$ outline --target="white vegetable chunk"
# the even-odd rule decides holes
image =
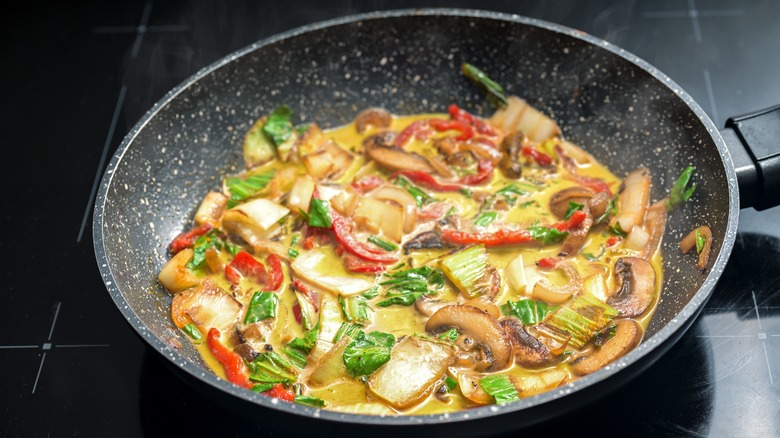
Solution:
[[[189,272],[185,265],[193,258],[193,251],[190,247],[176,254],[165,266],[158,275],[159,282],[170,292],[175,294],[200,284],[201,279]]]
[[[445,344],[409,336],[402,341],[393,349],[390,360],[376,371],[368,380],[369,391],[396,409],[407,409],[418,404],[430,395],[435,388],[435,384],[455,361],[455,347]]]
[[[301,252],[291,265],[292,270],[298,275],[309,282],[331,292],[345,296],[355,295],[364,292],[373,287],[374,283],[363,278],[344,276],[328,276],[316,268],[325,258],[325,254],[319,251],[308,251],[306,252]]]
[[[222,330],[234,321],[241,310],[242,306],[233,296],[209,280],[205,280],[181,303],[181,307],[184,311],[193,321],[197,325],[205,329],[212,327]]]
[[[268,230],[291,212],[289,209],[265,198],[259,198],[239,205],[230,210],[236,211],[240,211],[250,218],[255,224],[263,230]]]

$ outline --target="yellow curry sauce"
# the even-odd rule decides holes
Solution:
[[[173,319],[187,333],[211,370],[226,379],[225,364],[214,356],[205,338],[214,324],[219,324],[220,342],[229,349],[248,343],[241,350],[244,363],[271,350],[286,360],[291,340],[304,337],[315,321],[305,328],[300,317],[302,294],[291,285],[296,280],[316,294],[318,327],[316,346],[305,355],[305,366],[289,368],[296,380],[281,383],[284,390],[325,409],[380,415],[440,413],[511,400],[556,388],[591,371],[571,366],[601,352],[610,357],[598,359],[608,364],[635,346],[654,311],[661,288],[662,278],[658,223],[650,223],[649,174],[640,184],[620,190],[623,181],[579,148],[554,135],[546,139],[523,138],[523,146],[553,159],[550,164],[540,164],[532,154],[519,154],[523,176],[511,178],[494,162],[488,180],[463,185],[464,177],[478,173],[480,157],[473,153],[451,159],[436,141],[464,134],[456,129],[430,129],[425,136],[414,136],[396,149],[422,157],[439,157],[453,172],[448,176],[432,173],[436,181],[461,185],[464,190],[442,191],[406,176],[407,185],[397,183],[398,170],[376,161],[365,151],[365,139],[386,133],[398,135],[412,124],[433,119],[451,120],[448,114],[426,114],[410,116],[392,116],[391,120],[357,128],[355,123],[321,132],[312,126],[293,135],[295,144],[284,161],[281,154],[237,176],[244,180],[253,175],[273,175],[264,187],[231,207],[201,206],[195,224],[210,223],[211,230],[220,230],[226,244],[210,252],[211,257],[198,268],[183,265],[193,260],[189,247],[167,266],[159,281],[174,294]],[[508,314],[507,302],[543,303],[553,292],[555,302],[547,303],[547,318],[572,299],[586,294],[607,302],[636,301],[635,297],[620,297],[642,281],[629,277],[638,273],[643,259],[652,270],[652,294],[637,314],[627,317],[616,311],[607,324],[590,333],[581,348],[572,348],[573,341],[560,342],[543,323],[543,318],[522,326],[534,339],[519,337],[547,352],[542,365],[526,367],[517,364],[519,345],[509,332],[514,326],[500,322],[520,317]],[[551,200],[565,189],[580,188],[595,179],[610,189],[609,205],[598,224],[591,214],[589,201],[568,205],[579,218],[585,210],[591,223],[582,242],[572,254],[560,255],[567,231],[553,243],[533,239],[520,244],[466,245],[451,242],[444,248],[404,250],[404,244],[424,232],[440,233],[444,230],[488,234],[500,229],[523,230],[567,222],[550,211]],[[311,200],[290,200],[312,168],[304,156],[321,152],[325,143],[347,153],[351,162],[323,177],[313,177],[317,196],[350,223],[352,236],[365,247],[369,235],[395,245],[396,262],[381,264],[378,273],[356,273],[349,270],[344,257],[352,257],[327,226],[307,240],[312,211],[303,215],[292,204],[311,208]],[[368,374],[358,375],[346,371],[342,358],[329,362],[337,371],[322,372],[330,351],[355,342],[358,334],[333,343],[333,335],[346,320],[337,285],[330,288],[320,285],[318,278],[355,278],[372,287],[345,297],[366,296],[369,318],[357,328],[365,334],[379,332],[394,335],[390,359]],[[385,228],[362,218],[343,201],[346,190],[359,203],[383,186],[407,191],[410,185],[431,197],[417,207],[415,226],[397,239],[389,238]],[[503,345],[512,345],[509,364],[494,370],[496,358],[484,343],[468,350],[471,335],[454,326],[456,339],[442,339],[442,330],[426,331],[426,324],[433,316],[422,313],[419,299],[460,306],[458,316],[475,314],[492,327],[500,327]],[[254,293],[268,287],[243,272],[238,282],[231,282],[226,274],[237,250],[244,250],[269,269],[268,254],[276,254],[282,263],[283,283],[272,293],[278,298],[275,317],[244,324]],[[394,353],[411,345],[425,345],[443,357],[430,371],[435,377],[409,376],[428,383],[402,401],[383,399],[388,391],[376,375],[395,363],[403,374],[403,363]],[[443,281],[411,304],[378,305],[388,298],[387,274],[424,266],[438,271]],[[487,254],[487,266],[481,266],[478,281],[489,284],[490,292],[474,299],[453,281],[454,272],[441,275],[442,262],[472,245]],[[240,209],[243,203],[262,198],[280,206],[281,221],[269,227],[225,223],[225,211]],[[504,119],[484,119],[497,135],[484,137],[483,143],[505,153],[502,144],[514,132]],[[622,349],[614,347],[616,322],[628,319],[638,322],[639,330]],[[629,230],[621,230],[621,204],[636,203],[641,198],[637,223]],[[500,382],[511,383],[509,399],[486,390],[490,376],[503,376]],[[218,288],[219,305],[200,297],[206,278]],[[379,176],[381,185],[363,190],[348,189],[356,181],[365,181]],[[251,339],[241,334],[251,324],[262,326],[262,336]],[[306,268],[295,265],[315,254],[322,259]],[[309,379],[318,370],[327,380],[313,385]],[[227,184],[222,189],[222,203],[233,195]],[[617,270],[615,265],[621,259],[635,263]],[[454,141],[466,144],[481,138],[477,132],[472,138]],[[397,203],[381,198],[382,202],[397,208]],[[211,220],[199,214],[211,209]],[[569,290],[561,299],[554,293]],[[508,187],[522,188],[497,194]],[[406,378],[394,384],[407,385]]]

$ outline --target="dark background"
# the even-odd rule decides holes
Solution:
[[[0,322],[0,436],[267,436],[266,427],[240,418],[195,392],[169,371],[124,321],[107,294],[98,273],[92,245],[91,220],[96,185],[106,163],[129,129],[165,92],[210,63],[257,40],[305,24],[359,12],[414,7],[467,7],[515,13],[578,28],[627,49],[659,68],[691,94],[720,127],[731,116],[780,103],[780,1],[541,1],[395,1],[335,2],[315,1],[145,2],[120,0],[115,2],[49,3],[20,4],[3,16],[0,43],[4,55],[0,72],[0,138],[3,145],[0,223]],[[649,370],[611,396],[578,411],[520,433],[574,434],[578,424],[589,424],[590,431],[609,436],[780,436],[780,208],[764,211],[742,210],[734,254],[713,296],[697,322],[683,340]]]

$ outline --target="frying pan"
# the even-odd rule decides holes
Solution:
[[[777,151],[758,148],[756,153],[741,146],[772,133],[764,119],[778,117],[776,112],[730,120],[725,139],[697,103],[667,76],[628,52],[582,32],[538,20],[484,11],[434,9],[394,11],[353,16],[304,27],[258,42],[211,65],[176,87],[150,109],[127,135],[105,171],[96,203],[93,226],[96,257],[106,288],[129,324],[181,377],[208,395],[265,425],[294,425],[295,430],[328,434],[369,432],[374,435],[453,433],[459,436],[493,434],[547,419],[608,393],[649,366],[681,337],[701,311],[724,268],[735,239],[741,190],[745,191],[743,206],[767,207],[776,202]],[[350,122],[362,108],[381,105],[394,113],[444,112],[453,101],[479,115],[492,113],[483,95],[460,75],[461,62],[475,63],[512,94],[520,95],[558,122],[566,138],[585,148],[620,176],[640,166],[647,166],[653,174],[652,199],[662,199],[685,166],[694,164],[697,189],[692,200],[670,213],[663,245],[664,280],[662,298],[641,346],[608,367],[554,390],[502,406],[489,406],[451,414],[410,417],[382,417],[337,413],[279,401],[239,388],[215,376],[170,321],[170,296],[156,281],[156,274],[168,259],[167,244],[189,225],[194,210],[206,191],[220,187],[221,176],[241,169],[240,141],[253,122],[283,102],[293,109],[301,122],[314,120],[326,128]],[[702,223],[712,227],[713,245],[709,271],[700,274],[694,267],[694,256],[682,256],[676,245],[685,234]],[[168,341],[178,337],[183,347],[176,350]]]

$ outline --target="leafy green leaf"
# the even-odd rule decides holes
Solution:
[[[330,216],[330,206],[328,201],[319,199],[312,197],[309,207],[309,212],[307,214],[301,210],[300,212],[307,221],[308,225],[313,227],[330,228],[332,224],[332,220]]]
[[[310,330],[305,334],[303,338],[295,338],[288,343],[288,347],[296,349],[308,354],[315,345],[319,335],[320,329],[320,322],[318,321],[316,325]]]
[[[226,178],[225,183],[231,195],[227,204],[228,208],[233,208],[242,201],[252,196],[256,193],[264,189],[273,178],[275,174],[275,170],[271,170],[258,174],[252,175],[244,179],[237,177]]]
[[[384,274],[391,279],[380,282],[380,285],[387,286],[386,291],[386,299],[377,303],[377,306],[386,307],[393,305],[401,305],[408,306],[414,303],[421,295],[433,293],[429,288],[439,289],[444,286],[445,280],[444,274],[440,270],[424,266],[413,268]]]
[[[379,293],[379,286],[375,286],[373,287],[362,294],[360,295],[367,299],[371,299],[376,297]]]
[[[205,255],[206,251],[212,248],[217,250],[226,249],[234,255],[238,253],[239,248],[223,239],[221,232],[216,229],[212,229],[207,233],[198,237],[193,245],[193,257],[187,264],[187,268],[194,270],[201,270],[205,268]]]
[[[578,203],[577,203],[570,201],[566,212],[565,215],[565,219],[570,219],[573,214],[577,211],[583,210],[584,206],[585,205]]]
[[[347,322],[363,325],[370,319],[369,312],[371,310],[365,297],[358,295],[346,297],[339,295],[338,300],[341,307],[342,315]]]
[[[561,241],[569,234],[568,232],[560,231],[558,229],[541,226],[532,226],[528,228],[528,230],[533,238],[538,241],[544,245],[549,245],[557,243]]]
[[[261,292],[255,292],[249,304],[244,321],[245,324],[249,324],[270,318],[275,318],[279,300],[277,296],[274,292]]]
[[[389,334],[378,332],[373,332],[369,336],[362,332],[358,332],[353,341],[345,347],[343,361],[348,373],[353,377],[368,375],[390,360],[391,355],[392,345],[395,341],[395,337]],[[388,344],[391,338],[392,343]]]
[[[509,316],[515,316],[526,325],[531,325],[536,324],[542,321],[546,315],[553,311],[553,308],[549,307],[546,303],[529,299],[524,299],[515,302],[511,301],[507,301],[501,308],[503,314]]]
[[[619,223],[617,223],[613,226],[609,226],[609,231],[613,234],[618,236],[624,238],[628,235],[627,234],[626,232],[622,230]]]
[[[600,251],[599,253],[595,255],[590,253],[582,253],[583,257],[590,261],[596,261],[600,259],[605,253],[606,249],[603,244],[600,247]]]
[[[497,217],[497,212],[490,211],[492,212],[484,212],[479,215],[474,222],[476,226],[485,227],[494,221]]]
[[[452,377],[446,374],[445,378],[444,383],[447,388],[448,391],[451,391],[458,386],[458,384],[457,380]]]
[[[259,355],[254,361],[248,363],[250,374],[249,378],[254,381],[262,383],[294,383],[297,378],[294,366],[280,355],[274,351],[269,351]]]
[[[326,405],[325,401],[319,398],[311,396],[300,395],[296,395],[294,401],[297,404],[320,408]]]
[[[281,144],[292,135],[294,128],[291,119],[293,113],[286,105],[280,105],[270,114],[266,123],[262,129],[264,134],[270,138],[277,146]]]
[[[333,344],[337,342],[345,336],[349,337],[353,337],[356,333],[360,332],[361,326],[351,323],[343,322],[339,327],[332,340]]]
[[[185,325],[182,329],[188,336],[194,340],[199,341],[197,340],[202,340],[202,334],[198,328],[192,323]]]
[[[507,94],[501,86],[486,75],[483,71],[472,65],[467,63],[463,63],[462,68],[463,74],[479,88],[483,91],[487,93],[488,101],[496,108],[500,107],[502,108],[507,105]]]
[[[701,235],[700,231],[697,227],[696,232],[696,247],[697,253],[701,253],[704,248],[706,242],[706,238],[705,237]]]
[[[480,380],[479,384],[488,394],[494,398],[497,404],[503,404],[518,400],[520,398],[517,390],[506,375],[491,375]]]
[[[536,204],[538,205],[537,201],[533,200],[532,200],[519,204],[520,209],[521,208],[526,208],[529,206]]]
[[[398,246],[393,243],[380,238],[372,234],[367,240],[372,243],[381,248],[387,251],[394,251],[398,249]]]
[[[690,181],[692,175],[695,169],[693,166],[687,166],[682,172],[672,187],[670,195],[667,200],[667,206],[670,211],[674,209],[678,205],[688,201],[692,196],[697,186],[695,182],[691,187],[687,187]]]
[[[443,333],[441,333],[438,337],[438,339],[442,341],[451,343],[455,342],[460,335],[458,332],[459,331],[455,328],[451,328]]]

